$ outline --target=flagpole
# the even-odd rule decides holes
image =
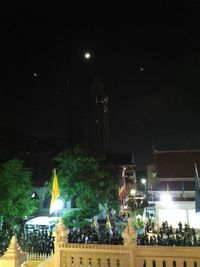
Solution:
[[[123,215],[124,211],[124,206],[126,191],[126,187],[125,176],[125,172],[126,168],[123,164],[122,169],[122,173],[121,178],[123,183],[120,188],[119,194],[120,200],[120,213],[122,213]]]
[[[200,213],[200,180],[198,172],[197,164],[195,163],[194,162],[195,172],[195,209],[196,213]]]

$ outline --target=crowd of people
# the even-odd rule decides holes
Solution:
[[[121,235],[116,231],[114,231],[113,229],[112,234],[107,231],[100,231],[98,234],[97,231],[91,228],[79,229],[74,228],[72,229],[71,229],[69,234],[68,237],[68,242],[71,243],[76,243],[95,244],[104,244],[119,245],[123,245],[123,239]]]
[[[194,228],[191,228],[188,224],[184,224],[184,228],[183,225],[179,220],[178,227],[179,228],[174,229],[171,224],[170,226],[167,221],[164,221],[159,229],[160,230],[155,231],[154,226],[154,222],[152,226],[152,222],[150,221],[151,222],[147,222],[145,228],[145,232],[137,237],[137,244],[140,245],[150,245],[171,246],[200,246],[200,238],[197,234]]]
[[[30,254],[32,254],[32,253],[41,255],[44,254],[47,256],[52,255],[50,254],[54,253],[54,243],[55,237],[53,236],[51,231],[44,229],[35,229],[37,230],[33,230],[33,232],[23,231],[18,231],[16,234],[17,238],[19,241],[20,248],[24,251]]]
[[[196,232],[195,229],[186,224],[179,223],[176,229],[169,225],[167,221],[163,222],[159,229],[155,229],[154,222],[151,218],[146,222],[144,234],[138,234],[137,239],[137,245],[144,245],[177,246],[200,246],[200,238]],[[18,241],[22,251],[29,253],[49,255],[54,253],[54,242],[55,238],[52,233],[53,232],[46,229],[37,229],[30,232],[22,227],[14,230],[0,230],[0,256],[2,256],[6,250],[10,242],[12,235],[16,234]],[[108,218],[102,222],[97,221],[94,217],[91,224],[81,229],[76,227],[70,229],[68,236],[68,243],[93,244],[100,244],[123,245],[124,241],[122,235],[118,232],[116,228],[112,226]]]
[[[133,211],[138,209],[147,207],[149,205],[148,202],[148,201],[145,194],[141,192],[138,192],[134,195],[129,195],[126,200],[126,205]]]
[[[30,254],[32,253],[39,254],[44,254],[48,256],[49,255],[54,252],[54,238],[51,231],[43,229],[38,229],[31,231],[33,232],[28,232],[26,229],[20,228],[18,228],[14,230],[1,230],[0,233],[0,256],[2,256],[7,249],[8,246],[10,242],[12,236],[15,234],[17,238],[19,245],[22,250],[22,251],[26,252]]]
[[[97,244],[104,244],[119,245],[123,245],[124,242],[123,238],[119,232],[111,226],[110,220],[106,220],[105,224],[100,224],[94,219],[93,218],[91,225],[82,229],[76,228],[72,228],[69,233],[68,238],[68,242],[71,243],[76,243]]]
[[[22,228],[24,227],[20,227],[14,230],[0,230],[0,256],[2,256],[6,250],[10,242],[12,236],[15,234],[17,238],[20,248],[25,252],[32,254],[32,253],[40,255],[45,254],[46,256],[51,255],[54,251],[54,242],[55,238],[52,233],[53,232],[46,229],[37,229],[30,231],[27,229]],[[107,219],[100,223],[95,219],[93,219],[90,225],[81,229],[75,227],[70,230],[68,236],[68,243],[74,243],[97,244],[102,244],[123,245],[123,239],[120,233],[115,229],[111,225],[110,221],[106,218]]]
[[[12,235],[12,231],[6,230],[1,229],[0,232],[0,256],[2,256],[6,250],[10,242]]]

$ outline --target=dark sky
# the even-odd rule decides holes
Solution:
[[[112,7],[104,6],[97,6],[87,11],[80,6],[74,7],[49,6],[45,9],[38,6],[9,8],[2,10],[1,53],[2,76],[0,90],[0,126],[14,129],[27,134],[46,139],[51,138],[62,138],[66,136],[67,127],[66,118],[69,108],[78,104],[82,105],[86,101],[85,97],[94,75],[98,74],[104,82],[110,101],[110,152],[134,152],[136,161],[142,164],[150,163],[153,145],[158,149],[179,149],[200,148],[200,29],[198,20],[199,8],[199,1],[190,1],[190,4],[155,6],[142,6],[138,9],[122,1]],[[86,62],[83,57],[83,52],[89,50],[92,55],[91,61]]]

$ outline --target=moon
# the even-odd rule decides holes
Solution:
[[[87,59],[87,60],[91,58],[91,54],[89,52],[85,52],[84,55],[85,59]]]

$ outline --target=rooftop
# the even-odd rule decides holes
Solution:
[[[200,150],[190,150],[168,151],[160,151],[154,150],[154,154],[155,166],[158,178],[192,178],[195,176],[195,172],[194,165],[196,162],[197,166],[197,167],[200,171]]]

